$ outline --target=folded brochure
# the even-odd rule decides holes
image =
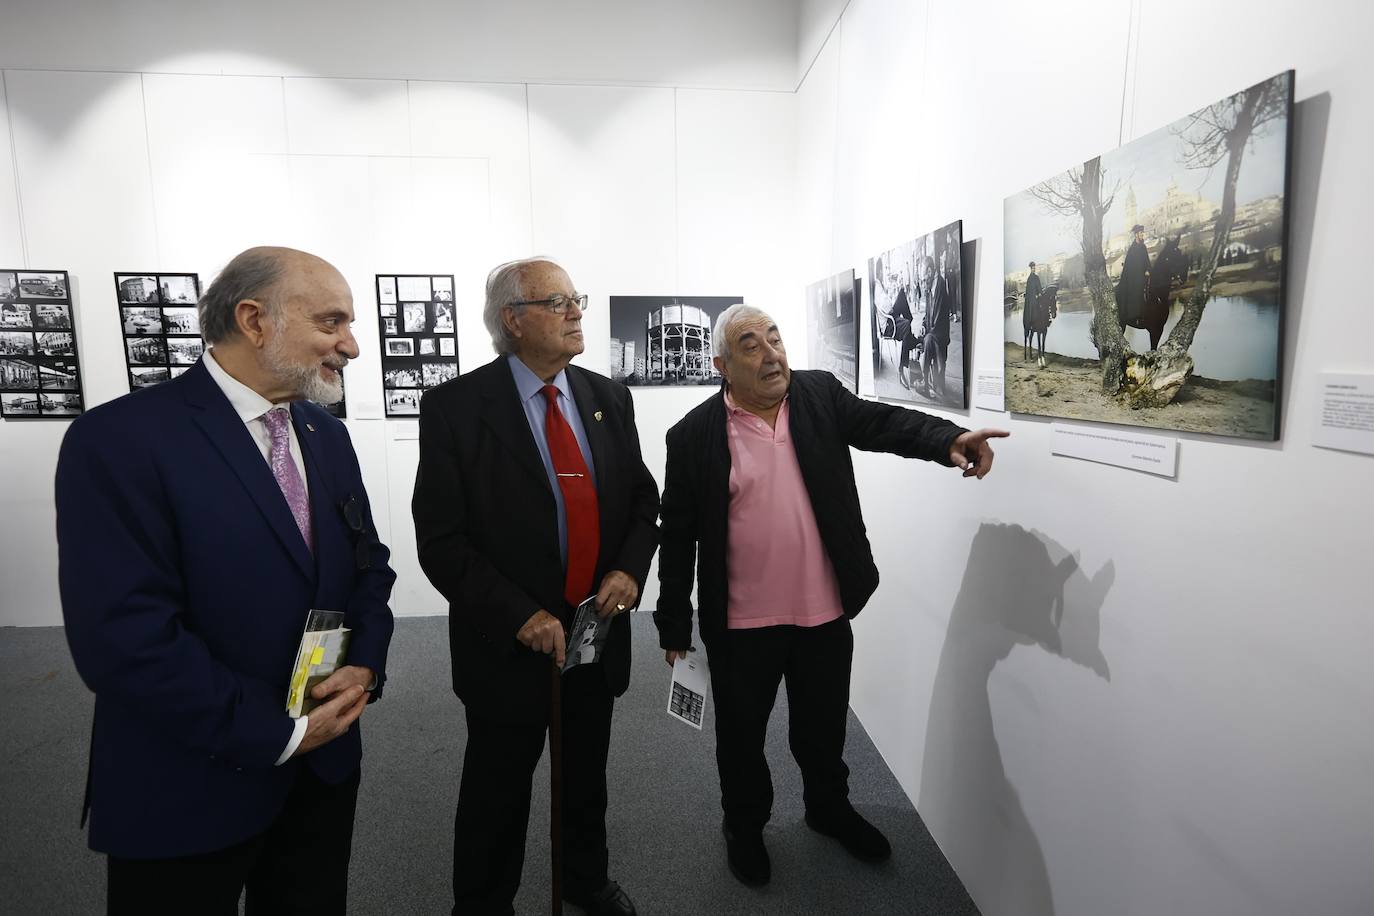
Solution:
[[[309,695],[312,689],[327,678],[344,663],[350,632],[343,624],[345,616],[342,612],[311,610],[308,616],[290,680],[286,708],[289,715],[296,718],[309,713],[322,703]]]

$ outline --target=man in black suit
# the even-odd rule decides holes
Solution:
[[[772,870],[761,832],[771,814],[773,791],[763,744],[779,682],[786,680],[790,709],[789,740],[803,775],[807,823],[865,861],[879,861],[891,855],[887,839],[851,807],[843,758],[853,642],[849,623],[877,588],[878,574],[865,532],[849,449],[853,447],[927,460],[962,469],[964,477],[985,477],[994,459],[987,439],[1008,435],[1000,430],[966,431],[946,420],[891,405],[858,399],[827,371],[790,371],[778,327],[766,313],[741,303],[722,312],[714,330],[715,364],[725,380],[722,391],[692,410],[667,434],[667,464],[662,506],[661,590],[655,620],[670,665],[691,646],[694,563],[701,636],[709,654],[728,865],[738,880],[751,886],[768,882]]]
[[[612,626],[601,664],[579,665],[562,678],[564,897],[594,914],[634,914],[635,906],[608,874],[606,767],[613,700],[628,688],[630,622],[621,614],[636,605],[657,544],[658,488],[641,457],[630,392],[622,385],[569,363],[584,347],[580,321],[588,299],[576,292],[566,271],[547,259],[531,259],[500,265],[488,276],[484,320],[499,356],[489,364],[427,392],[420,409],[420,457],[413,503],[420,563],[431,581],[449,602],[453,688],[465,705],[468,738],[455,823],[453,914],[511,914],[523,864],[533,771],[541,755],[550,708],[551,667],[564,662],[566,633],[576,605],[594,592],[598,611]]]
[[[943,400],[945,396],[945,373],[950,335],[950,300],[943,270],[937,271],[935,259],[927,255],[923,261],[924,271],[923,281],[927,306],[923,321],[923,352],[922,365],[924,378],[931,397]]]

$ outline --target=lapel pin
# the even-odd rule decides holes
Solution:
[[[308,423],[306,425],[307,430],[311,432],[315,432],[315,429],[312,424]]]
[[[602,421],[603,416],[602,412],[598,410],[594,414],[594,419],[598,422]]]

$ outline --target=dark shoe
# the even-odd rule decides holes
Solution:
[[[819,833],[837,839],[851,855],[865,862],[879,862],[888,859],[891,854],[890,844],[881,832],[850,806],[833,813],[820,814],[807,811],[805,818],[807,825]]]
[[[771,860],[762,839],[762,831],[735,832],[727,824],[723,824],[722,828],[727,844],[727,860],[730,871],[735,878],[747,886],[756,887],[767,884],[771,877]]]
[[[580,907],[592,916],[636,916],[637,912],[634,904],[616,882],[608,881],[606,885],[599,891],[587,898],[568,898],[569,902]]]

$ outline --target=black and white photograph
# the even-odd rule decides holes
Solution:
[[[122,331],[125,337],[130,390],[148,387],[176,376],[175,367],[192,365],[204,351],[197,306],[200,287],[197,273],[159,272],[142,273],[127,272],[114,274],[119,301]],[[162,367],[162,372],[134,370]]]
[[[176,378],[185,373],[189,367],[170,367],[169,372],[170,378]]]
[[[162,310],[165,333],[171,335],[194,335],[199,336],[201,332],[197,309],[193,307],[171,307]]]
[[[73,416],[82,412],[81,383],[68,276],[65,271],[28,271],[0,269],[0,287],[8,291],[0,300],[0,349],[0,374],[0,390],[22,389],[5,394],[0,406],[0,415],[7,417]]]
[[[455,330],[453,306],[452,302],[436,302],[432,304],[433,317],[431,325],[431,330],[436,333],[451,333]]]
[[[38,363],[32,359],[4,358],[0,360],[0,388],[7,389],[38,389],[40,381],[40,372]]]
[[[33,307],[30,303],[14,302],[0,304],[0,329],[28,329],[33,327]]]
[[[44,332],[36,334],[36,341],[39,352],[45,356],[73,356],[75,352],[75,346],[72,332]]]
[[[0,394],[0,415],[7,417],[39,417],[39,396],[37,392],[5,392]]]
[[[195,363],[203,353],[204,345],[200,338],[184,338],[170,337],[166,339],[169,363],[176,365],[190,365]]]
[[[121,303],[157,303],[159,300],[157,280],[155,276],[145,275],[122,275],[116,274],[116,283],[118,298]]]
[[[123,315],[123,332],[125,336],[138,336],[163,333],[162,313],[157,307],[123,307],[122,311]]]
[[[28,272],[18,271],[17,275],[21,298],[30,299],[51,299],[64,300],[68,299],[68,278],[64,272]]]
[[[378,281],[378,297],[380,306],[391,306],[390,310],[383,309],[383,314],[394,316],[397,300],[396,277],[380,277]]]
[[[867,336],[874,380],[874,394],[880,398],[952,408],[966,407],[966,374],[965,355],[968,351],[970,327],[963,314],[962,222],[956,221],[868,259],[869,304]]]
[[[457,376],[459,370],[456,354],[456,326],[451,298],[454,282],[452,275],[375,275],[386,416],[415,416],[418,412],[418,397],[425,390]]]
[[[82,413],[82,399],[79,393],[49,393],[41,392],[39,396],[41,416],[74,416]]]
[[[399,275],[394,278],[396,282],[399,300],[403,302],[408,301],[418,301],[429,302],[432,297],[432,280],[430,276],[424,275]]]
[[[717,385],[721,379],[712,362],[712,336],[716,319],[729,305],[744,301],[741,296],[612,296],[609,301],[610,321],[610,376],[628,386],[682,386]]]
[[[422,366],[422,384],[425,389],[432,388],[457,377],[457,367],[455,363],[447,362],[424,362]]]
[[[383,374],[384,388],[418,388],[421,384],[421,378],[419,370],[412,367],[406,368],[385,370]]]
[[[163,337],[138,337],[126,339],[125,343],[127,359],[130,366],[164,365],[168,363],[167,353]]]
[[[1006,409],[1013,412],[1266,440],[1277,439],[1285,281],[1290,135],[1292,131],[1293,74],[1290,70],[1228,96],[1116,149],[1077,164],[1004,200],[1004,357]]]
[[[75,359],[50,359],[39,362],[40,387],[45,390],[68,391],[78,391],[80,387],[78,364]]]
[[[0,331],[0,355],[33,355],[35,351],[34,334],[29,332]]]
[[[172,275],[158,274],[162,304],[166,305],[175,304],[183,304],[194,305],[199,299],[198,283],[195,277],[191,275]]]
[[[417,334],[426,332],[427,328],[426,319],[426,303],[416,302],[407,302],[402,304],[403,329],[406,334]]]
[[[858,393],[858,290],[852,268],[806,286],[808,366],[812,369],[829,371],[854,393]]]
[[[70,306],[66,304],[48,303],[34,304],[34,327],[39,330],[56,329],[72,329]]]
[[[418,415],[421,391],[417,389],[386,389],[386,415],[391,416],[409,416]]]
[[[164,366],[153,366],[151,367],[136,367],[130,369],[131,389],[147,388],[168,380],[171,376],[169,369]]]

